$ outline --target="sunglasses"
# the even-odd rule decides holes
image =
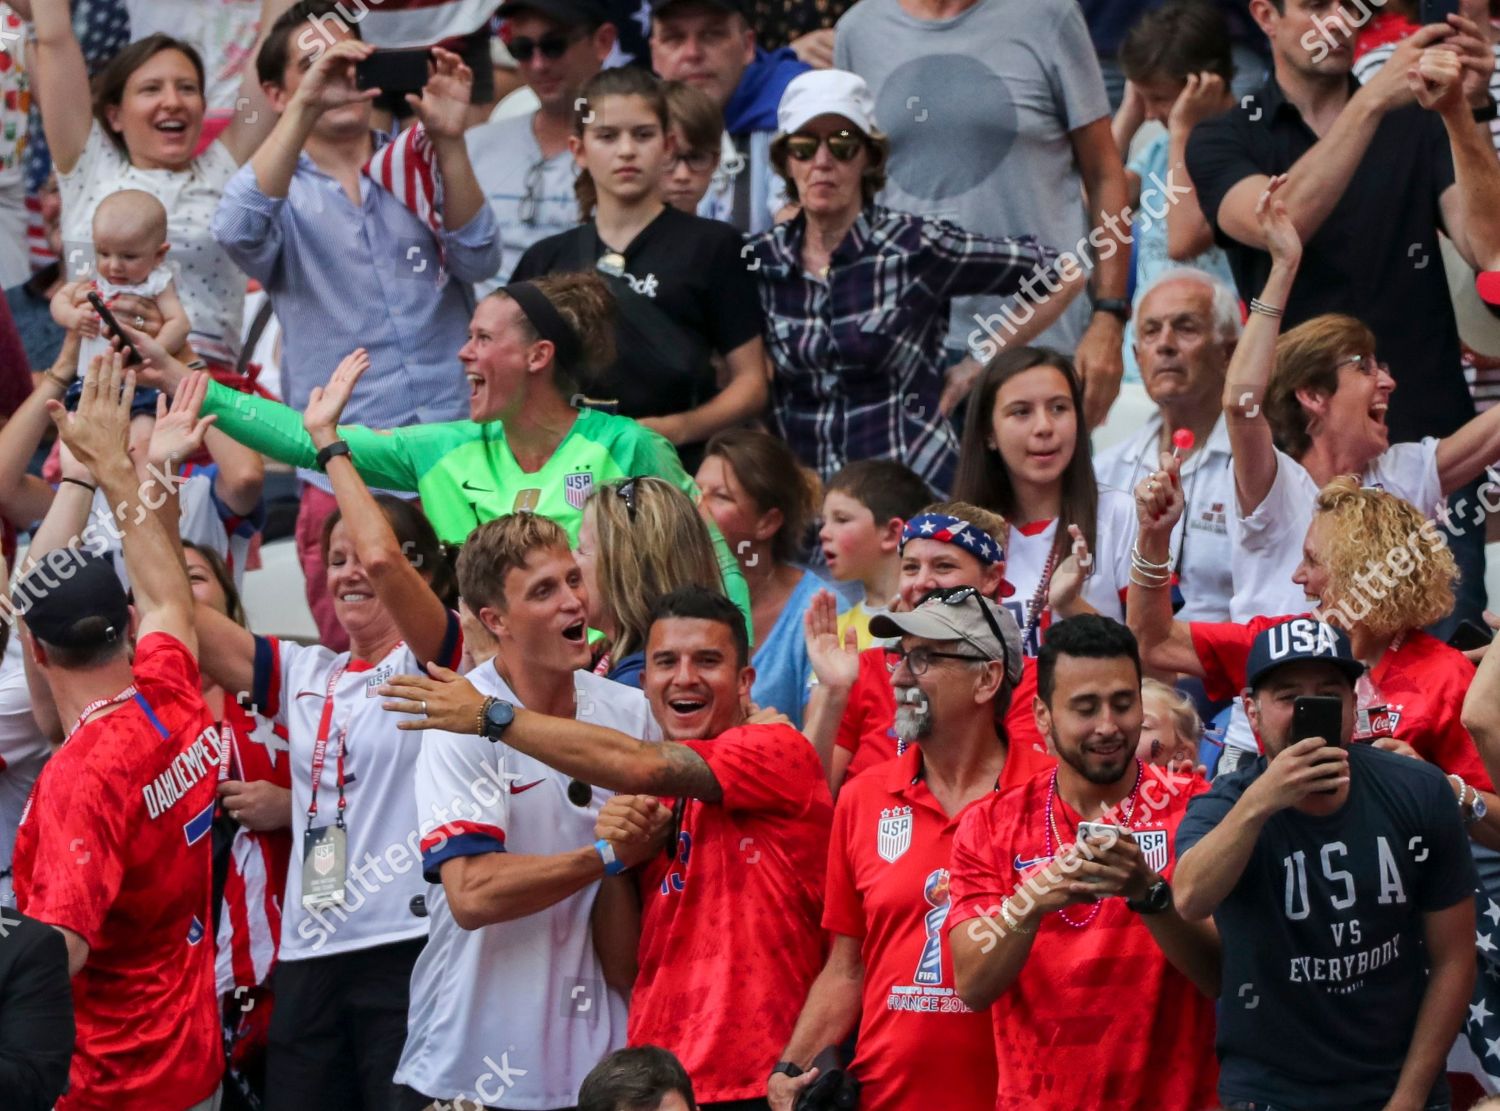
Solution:
[[[685,154],[677,153],[670,155],[667,161],[667,169],[668,173],[674,172],[684,162],[693,173],[704,173],[716,167],[719,161],[719,151],[694,151]]]
[[[565,54],[572,44],[584,37],[584,33],[553,31],[536,38],[526,37],[516,37],[507,43],[508,52],[517,63],[525,64],[531,61],[535,53],[539,51],[543,57],[549,60],[557,60]]]
[[[929,592],[918,602],[918,606],[930,600],[936,600],[945,605],[962,605],[974,598],[987,625],[1001,647],[1002,653],[1002,662],[1005,674],[1009,676],[1009,652],[1006,638],[991,612],[990,608],[981,592],[977,588],[970,586],[937,588]]]
[[[528,169],[524,182],[524,189],[518,207],[518,216],[524,226],[534,226],[537,220],[539,202],[546,159],[540,159]]]
[[[631,478],[614,487],[615,494],[625,505],[628,520],[632,525],[636,521],[637,513],[637,503],[636,499],[637,485],[637,478]]]
[[[810,162],[816,155],[818,148],[826,143],[830,153],[835,160],[846,163],[852,161],[864,147],[866,141],[863,135],[846,130],[842,130],[823,137],[795,133],[786,140],[786,148],[789,156],[799,162]]]

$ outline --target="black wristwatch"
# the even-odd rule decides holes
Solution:
[[[351,451],[347,442],[340,439],[333,442],[318,450],[314,460],[317,470],[326,472],[327,463],[335,457],[340,456],[351,457]]]
[[[770,1075],[785,1075],[792,1079],[800,1076],[806,1071],[791,1061],[784,1061],[778,1062],[772,1071]]]
[[[485,701],[481,712],[480,735],[493,742],[501,741],[505,731],[513,721],[515,716],[515,707],[507,701],[490,696]]]
[[[1093,301],[1093,311],[1107,313],[1118,318],[1122,324],[1127,323],[1131,315],[1131,306],[1128,300],[1120,298],[1100,298]]]
[[[1163,878],[1159,878],[1156,882],[1150,885],[1139,901],[1127,899],[1126,904],[1131,911],[1143,915],[1162,914],[1173,907],[1173,896],[1169,883]]]
[[[1485,123],[1495,121],[1500,115],[1500,106],[1494,97],[1490,96],[1486,105],[1472,109],[1473,120],[1477,123]]]

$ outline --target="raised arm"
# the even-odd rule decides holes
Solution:
[[[439,46],[431,50],[433,71],[420,95],[408,94],[406,99],[425,128],[432,143],[443,184],[443,223],[446,230],[455,231],[466,226],[487,202],[477,181],[464,137],[473,81],[473,73],[459,56]]]
[[[1089,238],[1097,253],[1091,282],[1095,299],[1123,299],[1127,295],[1131,253],[1117,232],[1129,207],[1123,162],[1111,135],[1109,117],[1103,117],[1070,133],[1075,159],[1082,177],[1092,226]],[[1123,371],[1123,320],[1107,311],[1095,311],[1088,327],[1076,346],[1075,359],[1085,390],[1085,413],[1090,429],[1102,423],[1119,392]]]
[[[1465,698],[1462,709],[1462,724],[1472,737],[1479,755],[1492,782],[1500,783],[1500,739],[1500,650],[1492,645],[1480,661]],[[1494,629],[1500,629],[1500,616],[1485,610],[1484,619]]]
[[[1188,75],[1185,86],[1174,102],[1168,116],[1168,183],[1174,190],[1175,201],[1166,207],[1167,255],[1175,262],[1188,262],[1214,246],[1212,230],[1202,210],[1194,183],[1186,170],[1186,150],[1189,136],[1197,124],[1222,112],[1225,99],[1225,81],[1221,75],[1206,72]]]
[[[722,787],[706,762],[689,746],[674,742],[646,742],[612,729],[572,719],[556,718],[518,707],[502,738],[506,744],[564,773],[615,792],[695,798],[714,803],[722,800]],[[438,729],[463,734],[477,734],[486,699],[466,679],[431,662],[428,676],[400,674],[381,687],[379,693],[390,700],[382,708],[412,717],[397,723],[400,730]]]
[[[69,415],[59,401],[49,401],[48,409],[63,441],[98,480],[122,532],[122,546],[139,620],[138,637],[160,630],[176,638],[196,657],[197,649],[193,599],[178,537],[170,535],[151,507],[126,451],[131,402],[134,395],[134,373],[124,371],[120,354],[96,359],[84,384],[78,411]],[[164,496],[158,490],[151,497]]]
[[[69,0],[31,0],[32,20],[36,37],[31,65],[33,88],[41,109],[43,129],[54,165],[60,174],[67,174],[74,169],[85,148],[93,120],[88,94],[90,81],[84,56],[73,29]]]
[[[1440,48],[1426,51],[1406,77],[1420,105],[1441,115],[1452,154],[1455,180],[1440,197],[1443,222],[1460,254],[1478,270],[1500,269],[1500,166],[1489,124],[1476,125],[1464,86],[1477,89],[1487,97],[1495,65],[1494,51],[1485,32],[1472,20],[1454,14],[1448,20],[1455,33]]]
[[[52,367],[35,378],[33,390],[17,410],[0,428],[0,513],[14,521],[28,523],[43,518],[52,504],[54,493],[47,483],[27,472],[28,465],[50,424],[47,408],[48,401],[60,401],[75,378],[80,340],[76,332],[68,332]]]
[[[1256,218],[1272,257],[1272,269],[1259,299],[1271,312],[1252,309],[1226,371],[1223,404],[1232,453],[1238,510],[1242,517],[1253,513],[1270,491],[1276,477],[1277,466],[1273,436],[1264,409],[1266,390],[1274,369],[1281,314],[1287,304],[1301,258],[1301,240],[1290,217],[1282,193],[1289,186],[1287,174],[1269,179],[1255,204]]]
[[[275,125],[276,116],[261,86],[255,63],[267,34],[277,18],[292,6],[295,0],[262,0],[260,20],[256,39],[244,63],[234,117],[219,138],[236,162],[241,165],[254,153]]]
[[[382,604],[394,615],[404,640],[420,661],[438,660],[450,630],[450,614],[432,589],[429,579],[410,561],[389,521],[346,454],[329,459],[326,471],[342,514],[341,521]],[[341,361],[326,386],[314,388],[304,410],[303,424],[316,449],[341,442],[336,424],[359,379],[370,364],[367,352],[361,347]]]
[[[1161,453],[1161,469],[1141,481],[1134,492],[1139,526],[1126,603],[1126,621],[1137,639],[1143,664],[1150,670],[1203,677],[1205,671],[1192,642],[1190,625],[1174,620],[1171,593],[1171,534],[1183,514],[1185,502],[1179,475],[1179,462],[1169,453]]]

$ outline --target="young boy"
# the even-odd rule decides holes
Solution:
[[[859,583],[863,588],[863,597],[838,618],[840,644],[848,627],[855,627],[861,652],[873,643],[868,624],[874,615],[886,612],[897,591],[900,563],[900,539],[904,522],[932,500],[926,484],[905,465],[894,460],[869,460],[853,462],[838,472],[826,486],[819,539],[831,579],[837,582]]]

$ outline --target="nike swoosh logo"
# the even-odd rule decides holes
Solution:
[[[466,479],[461,482],[461,488],[466,491],[475,492],[494,492],[489,488],[484,488],[471,485],[469,481]]]
[[[541,784],[545,780],[538,780],[525,784],[511,784],[509,790],[512,795],[519,794]]]
[[[1025,871],[1031,868],[1048,862],[1054,858],[1046,856],[1033,858],[1028,860],[1022,858],[1019,854],[1014,857],[1013,865],[1016,871]]]

